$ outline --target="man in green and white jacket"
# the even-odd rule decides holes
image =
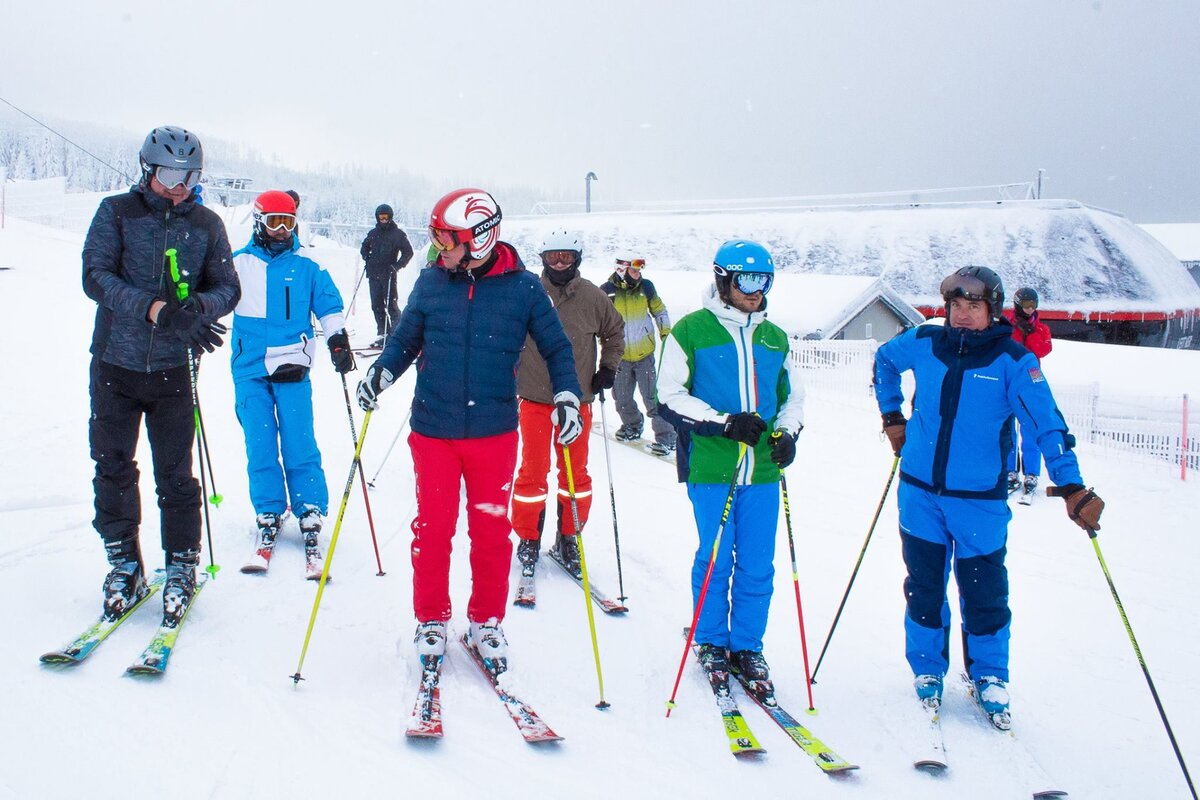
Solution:
[[[728,669],[730,660],[751,681],[769,681],[769,671],[761,650],[772,592],[775,541],[778,525],[780,472],[794,460],[796,436],[803,427],[803,389],[789,355],[787,334],[766,318],[766,296],[773,282],[774,264],[767,250],[755,242],[734,239],[721,245],[714,260],[715,282],[705,293],[703,308],[682,318],[666,341],[657,386],[660,413],[679,431],[677,465],[680,481],[686,483],[700,537],[692,568],[693,603],[698,602],[727,499],[733,497],[695,633],[702,662],[712,669]]]

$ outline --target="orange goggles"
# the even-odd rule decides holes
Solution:
[[[262,217],[262,224],[267,230],[276,231],[283,229],[290,232],[294,230],[296,226],[296,219],[294,215],[290,214],[269,214]]]
[[[638,258],[628,260],[620,259],[616,259],[616,265],[619,270],[626,269],[631,269],[637,271],[642,270],[645,266],[645,260]]]
[[[461,242],[458,237],[460,232],[441,228],[429,227],[429,233],[431,242],[436,249],[443,252],[451,250],[458,246]]]
[[[568,266],[573,265],[576,261],[576,252],[572,250],[554,250],[543,252],[542,257],[545,264],[561,263]]]

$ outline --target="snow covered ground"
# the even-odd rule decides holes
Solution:
[[[219,578],[198,600],[167,675],[154,682],[122,676],[157,624],[153,609],[139,613],[85,663],[73,669],[43,668],[36,656],[65,642],[98,614],[105,561],[91,521],[91,464],[87,446],[87,352],[94,310],[79,283],[82,236],[10,220],[0,239],[0,288],[7,323],[0,339],[0,605],[7,613],[0,679],[7,692],[0,732],[0,797],[255,797],[364,796],[637,797],[1014,798],[1029,797],[1037,771],[955,693],[943,712],[951,772],[938,780],[911,768],[919,731],[903,649],[903,598],[893,489],[813,692],[820,714],[808,717],[785,530],[780,525],[775,602],[765,644],[783,704],[860,770],[844,778],[826,778],[751,702],[742,703],[747,718],[769,754],[756,763],[737,762],[728,752],[711,692],[689,665],[671,719],[663,718],[691,609],[687,578],[696,539],[688,501],[670,466],[622,446],[611,449],[629,616],[597,619],[608,712],[595,710],[598,693],[582,593],[558,573],[541,572],[536,611],[513,608],[506,620],[516,689],[566,741],[540,749],[524,744],[489,688],[457,648],[451,651],[443,681],[446,738],[415,746],[402,736],[416,691],[408,527],[414,511],[412,462],[402,441],[378,477],[371,499],[386,576],[378,578],[360,491],[354,486],[300,685],[292,683],[316,586],[305,580],[296,530],[284,535],[268,577],[243,576],[236,570],[250,552],[252,520],[226,350],[203,359],[201,395],[219,489],[226,499],[212,514]],[[1031,507],[1014,507],[1009,547],[1013,611],[1013,713],[1018,737],[1073,798],[1185,797],[1186,788],[1091,546],[1056,501],[1042,497]],[[1194,575],[1200,548],[1194,529],[1200,489],[1162,469],[1141,469],[1080,447],[1084,475],[1108,501],[1100,543],[1184,752],[1200,770],[1200,701],[1189,683],[1200,658],[1200,617]],[[796,464],[788,471],[810,656],[815,660],[860,549],[892,461],[873,412],[814,396]],[[1063,351],[1076,372],[1162,395],[1178,390],[1173,375],[1197,375],[1199,353],[1109,348],[1082,344]],[[352,455],[343,390],[331,366],[314,371],[316,425],[332,495],[339,500]],[[592,438],[596,499],[585,541],[593,580],[615,595],[617,578],[602,442]],[[404,417],[413,377],[406,374],[373,417],[363,456],[373,476]],[[143,548],[150,566],[161,564],[148,450],[142,453]],[[349,295],[358,254],[333,248],[316,251]],[[469,583],[463,530],[451,578],[460,631]],[[373,333],[364,289],[353,322],[361,336]],[[235,248],[245,239],[245,224],[230,219]],[[586,275],[601,280],[608,271],[595,263]],[[1045,367],[1053,385],[1058,361]]]

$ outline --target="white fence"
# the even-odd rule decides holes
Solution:
[[[1060,409],[1077,440],[1121,456],[1127,456],[1144,463],[1186,473],[1200,468],[1200,415],[1188,407],[1187,395],[1168,397],[1110,393],[1102,394],[1098,384],[1086,385],[1054,385],[1053,390]],[[806,392],[814,397],[860,408],[875,408],[872,380],[874,353],[878,346],[873,340],[859,341],[804,340],[794,337],[791,342],[792,361],[803,371]],[[912,373],[904,373],[905,397],[912,397]]]

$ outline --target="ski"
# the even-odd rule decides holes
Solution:
[[[1027,483],[1023,487],[1018,502],[1022,505],[1030,506],[1036,493],[1036,485],[1031,485]]]
[[[923,742],[923,755],[914,760],[913,765],[915,769],[931,774],[939,775],[945,772],[949,767],[946,755],[943,734],[940,719],[940,702],[931,702],[920,701],[925,721],[925,731],[926,737]]]
[[[318,547],[305,547],[305,576],[307,580],[318,581],[320,580],[324,567],[324,559]],[[326,583],[332,580],[332,576],[326,576]]]
[[[48,652],[40,656],[40,662],[48,664],[74,664],[82,662],[118,627],[124,622],[144,603],[160,589],[165,581],[165,571],[159,570],[148,584],[146,593],[115,620],[106,620],[102,614],[95,622],[72,641],[59,650]]]
[[[616,438],[615,435],[609,435],[608,440],[631,448],[660,461],[675,464],[674,451],[669,454],[660,455],[650,450],[651,442],[647,442],[640,438],[635,440],[628,440]],[[594,423],[592,432],[596,435],[603,437],[603,431],[600,425]]]
[[[522,573],[519,578],[517,588],[512,605],[528,608],[534,608],[536,604],[536,595],[535,578],[532,571],[527,576],[522,569]]]
[[[855,770],[860,767],[848,762],[817,738],[791,715],[779,705],[770,681],[760,682],[748,681],[741,673],[733,671],[746,694],[759,705],[802,750],[813,759],[817,766],[826,773],[833,774]]]
[[[149,675],[160,675],[164,673],[180,632],[197,598],[208,581],[208,573],[201,573],[198,578],[192,598],[179,621],[174,627],[160,626],[148,645],[131,665],[126,670],[126,674]]]
[[[465,633],[459,641],[480,671],[487,678],[521,733],[526,742],[533,744],[559,741],[564,738],[554,733],[529,705],[523,702],[502,687],[499,676],[504,673],[495,673],[488,669],[479,653],[470,643]]]
[[[405,735],[410,738],[441,738],[443,733],[439,681],[444,656],[429,655],[421,657],[422,667],[422,675],[416,701]]]
[[[727,671],[710,670],[701,663],[700,665],[706,676],[721,714],[731,753],[736,757],[748,756],[765,753],[766,749],[761,746],[750,729],[732,695],[729,682],[731,674]],[[699,663],[699,645],[693,644],[693,651]]]
[[[970,701],[981,713],[989,726],[1005,737],[1012,745],[1020,751],[1020,757],[1032,766],[1037,775],[1037,785],[1050,786],[1054,783],[1040,763],[1009,728],[1011,721],[1009,715],[1005,713],[1002,723],[1006,726],[1002,728],[993,715],[989,714],[981,705],[975,683],[967,673],[963,672],[960,677],[964,689]],[[1066,798],[1070,796],[1065,790],[1046,788],[1032,791],[1033,800],[1052,800],[1056,798]]]
[[[592,599],[601,610],[610,615],[626,614],[629,610],[623,604],[606,595],[589,582],[587,590]],[[552,547],[547,553],[554,563],[579,586],[583,589],[583,580],[572,573],[561,559],[556,549]]]

